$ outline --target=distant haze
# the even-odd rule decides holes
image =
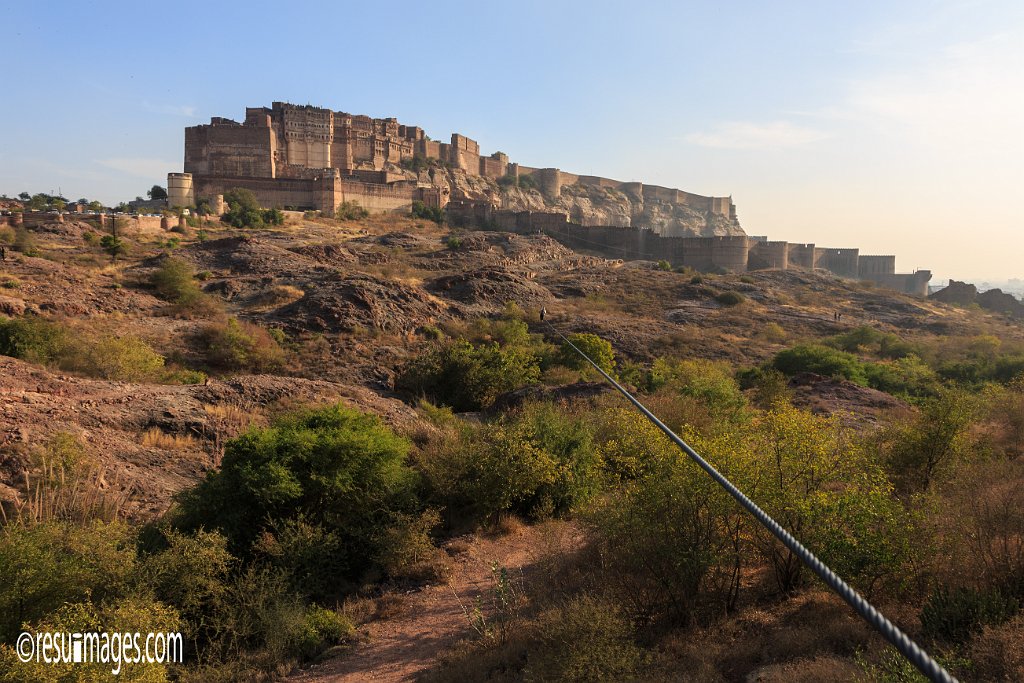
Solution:
[[[171,3],[12,3],[6,7],[0,58],[5,66],[5,106],[0,109],[0,193],[55,192],[113,203],[136,197],[183,165],[183,128],[219,115],[242,120],[245,108],[282,100],[377,116],[394,116],[442,140],[455,130],[478,140],[485,155],[500,149],[523,164],[671,186],[706,195],[733,195],[747,234],[897,256],[898,271],[930,268],[938,279],[971,277],[993,281],[1024,277],[1024,202],[1024,5],[1018,2],[680,3],[522,2],[511,3]]]

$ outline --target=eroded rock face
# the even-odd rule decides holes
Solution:
[[[693,209],[685,205],[661,200],[646,200],[641,196],[613,189],[580,185],[563,186],[561,196],[554,198],[545,197],[539,190],[516,187],[502,187],[497,183],[481,176],[468,175],[461,170],[445,170],[444,184],[450,188],[451,197],[477,201],[487,201],[505,210],[564,211],[573,222],[585,225],[648,227],[668,236],[724,236],[745,234],[738,222],[727,217]]]

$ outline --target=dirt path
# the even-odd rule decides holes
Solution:
[[[404,596],[398,614],[370,622],[362,628],[368,631],[368,639],[340,657],[297,671],[286,680],[295,683],[353,683],[359,681],[397,682],[414,681],[419,674],[436,664],[440,656],[460,639],[471,634],[470,623],[461,605],[471,607],[476,596],[486,597],[493,585],[491,566],[494,561],[516,574],[521,570],[528,577],[534,571],[538,559],[556,543],[576,545],[580,542],[577,530],[571,527],[546,525],[537,527],[524,527],[508,535],[497,537],[473,537],[464,551],[455,556],[449,584],[433,585]]]

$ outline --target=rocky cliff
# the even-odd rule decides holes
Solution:
[[[613,189],[580,185],[563,186],[560,197],[548,197],[527,182],[520,185],[506,185],[455,169],[437,167],[420,173],[417,180],[448,188],[452,199],[487,201],[506,210],[564,211],[571,221],[584,225],[647,227],[667,236],[725,236],[745,234],[738,221],[708,212],[696,210],[686,205],[660,200],[646,200],[641,196]]]

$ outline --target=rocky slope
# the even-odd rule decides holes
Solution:
[[[584,225],[648,227],[661,234],[696,237],[741,235],[745,234],[739,222],[680,204],[659,200],[646,200],[641,196],[613,189],[578,185],[563,185],[561,196],[555,198],[547,197],[537,189],[527,187],[503,186],[494,181],[455,169],[436,168],[418,174],[408,173],[408,178],[448,188],[452,199],[487,201],[506,210],[560,211],[566,213],[572,221]]]

